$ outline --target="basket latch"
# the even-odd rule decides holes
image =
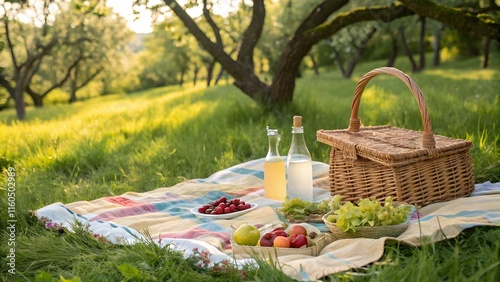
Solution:
[[[342,149],[344,159],[351,160],[356,160],[357,158],[356,145],[357,144],[353,143],[348,142],[350,143],[345,143],[343,148]]]

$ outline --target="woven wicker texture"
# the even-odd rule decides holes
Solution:
[[[367,73],[361,78],[356,87],[351,109],[349,128],[345,130],[318,130],[317,135],[317,140],[331,146],[330,163],[330,185],[332,195],[339,194],[343,196],[345,201],[354,201],[360,198],[375,197],[381,201],[388,196],[393,196],[395,200],[421,206],[467,196],[473,191],[474,183],[471,158],[468,150],[472,145],[471,141],[433,135],[431,123],[424,97],[419,87],[408,75],[397,69],[385,67],[375,69]],[[370,79],[380,74],[388,74],[399,78],[406,84],[418,102],[424,128],[423,132],[387,126],[379,126],[363,127],[358,116],[358,112],[361,96]]]

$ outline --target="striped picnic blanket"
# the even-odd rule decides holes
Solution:
[[[263,197],[263,159],[257,159],[222,170],[204,179],[194,179],[182,182],[172,187],[165,187],[142,193],[128,192],[119,196],[104,197],[90,201],[80,201],[66,204],[55,203],[37,210],[37,216],[66,227],[70,230],[76,220],[88,225],[91,232],[105,237],[113,243],[133,243],[143,239],[147,236],[152,238],[160,245],[168,244],[190,256],[195,248],[210,252],[212,263],[219,263],[225,260],[239,264],[252,263],[252,259],[235,259],[231,253],[230,237],[234,227],[242,223],[263,224],[279,223],[284,220],[275,210],[283,203]],[[295,255],[283,256],[278,259],[283,271],[291,277],[300,280],[315,280],[333,273],[363,266],[378,260],[383,255],[385,241],[390,239],[417,246],[423,241],[434,242],[455,237],[464,229],[480,225],[500,225],[500,183],[488,183],[478,184],[472,196],[448,202],[430,205],[420,210],[420,227],[416,220],[412,221],[409,228],[397,238],[365,239],[348,239],[335,241],[325,247],[318,256]],[[218,199],[222,196],[236,198],[259,205],[256,209],[233,219],[217,220],[196,217],[190,209]],[[314,200],[319,201],[330,198],[328,187],[328,164],[313,161],[314,193]]]

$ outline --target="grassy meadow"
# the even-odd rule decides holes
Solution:
[[[279,129],[282,136],[281,153],[285,156],[291,141],[291,122],[294,115],[302,115],[306,138],[313,160],[328,162],[330,147],[316,141],[316,130],[347,128],[353,91],[360,76],[385,62],[360,64],[351,80],[342,78],[339,71],[325,71],[319,76],[308,74],[298,80],[293,104],[279,112],[264,111],[232,85],[209,87],[187,85],[167,87],[129,94],[124,93],[94,98],[70,105],[49,105],[40,109],[28,108],[26,121],[17,121],[13,110],[0,111],[0,168],[3,172],[0,177],[1,211],[1,237],[6,239],[7,169],[12,166],[16,171],[16,217],[17,221],[16,276],[20,281],[25,281],[79,277],[83,281],[194,281],[239,281],[243,280],[270,281],[289,281],[287,277],[264,262],[259,270],[249,269],[244,272],[229,269],[224,273],[196,269],[180,255],[157,247],[149,242],[132,246],[115,246],[98,242],[91,236],[66,235],[60,238],[37,224],[30,215],[30,211],[55,202],[67,203],[135,191],[140,192],[173,185],[188,179],[203,178],[217,171],[248,160],[264,157],[267,152],[266,126]],[[438,68],[429,67],[422,73],[412,74],[402,57],[396,66],[410,75],[421,88],[429,108],[434,134],[470,140],[475,144],[471,151],[476,182],[500,182],[500,54],[496,53],[491,56],[491,69],[479,69],[480,58],[444,63]],[[420,248],[395,245],[388,245],[381,261],[368,268],[327,277],[325,281],[494,281],[500,279],[500,228],[472,228],[456,239]],[[359,115],[365,125],[390,125],[417,130],[423,129],[418,107],[409,89],[395,77],[378,76],[369,83],[362,97]],[[2,238],[0,256],[5,258],[9,248]],[[0,266],[0,282],[8,267],[3,262]]]

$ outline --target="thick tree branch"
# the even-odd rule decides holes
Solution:
[[[216,43],[222,47],[223,47],[223,43],[222,38],[220,34],[220,29],[215,22],[211,16],[209,10],[207,6],[207,0],[203,0],[203,6],[202,11],[205,18],[211,27],[214,33],[216,39]]]
[[[234,60],[227,55],[224,51],[222,47],[211,41],[206,35],[198,26],[185,10],[174,0],[163,0],[181,20],[184,24],[206,51],[210,53],[215,58],[220,62],[226,64],[235,64]]]
[[[253,56],[255,47],[262,33],[264,23],[265,15],[265,8],[263,0],[254,0],[253,8],[252,19],[250,24],[243,34],[240,43],[238,52],[237,61],[246,66],[250,67],[253,72],[254,67]]]
[[[234,84],[253,99],[260,100],[263,94],[267,91],[268,87],[257,77],[253,71],[241,63],[232,59],[224,50],[222,46],[212,42],[198,26],[185,10],[174,0],[164,0],[164,1],[183,23],[193,36],[197,39],[198,43],[218,61],[221,65],[235,80]]]
[[[298,71],[302,60],[308,54],[312,47],[320,41],[330,37],[346,26],[360,22],[367,21],[377,21],[388,22],[414,13],[400,4],[383,7],[363,8],[357,8],[345,13],[338,14],[331,20],[322,24],[321,18],[315,20],[315,13],[320,13],[324,19],[327,14],[331,15],[336,10],[340,9],[343,1],[333,1],[326,0],[321,4],[324,10],[322,13],[320,9],[316,8],[304,22],[285,47],[280,58],[273,81],[270,94],[272,100],[282,104],[288,103],[292,101],[294,85],[294,77]],[[336,7],[333,2],[337,3]]]
[[[301,34],[305,31],[309,29],[314,28],[323,23],[327,20],[329,16],[349,2],[348,0],[344,0],[336,1],[325,0],[325,1],[316,6],[307,17],[296,30],[295,34]]]
[[[81,83],[75,86],[77,90],[82,88],[92,81],[95,77],[101,73],[104,69],[105,68],[101,67],[96,70],[85,80]]]
[[[4,74],[0,74],[0,85],[4,87],[8,91],[11,98],[15,100],[14,88],[10,85],[9,81],[6,79]]]
[[[346,26],[356,23],[366,21],[390,22],[396,19],[414,14],[414,12],[399,4],[394,4],[390,6],[367,8],[360,8],[354,9],[348,12],[339,14],[329,22],[306,31],[305,34],[312,43],[313,45],[324,39],[325,39],[333,35]]]
[[[476,16],[466,11],[441,5],[429,0],[421,0],[417,1],[413,0],[400,0],[405,6],[421,16],[427,17],[439,21],[457,29],[466,31],[478,35],[489,37],[500,41],[500,24],[491,19],[488,15],[483,14]]]
[[[4,23],[5,33],[8,49],[9,47],[9,51],[15,72],[18,72],[20,68],[17,61],[16,56],[14,53],[14,47],[11,38],[10,34],[9,21],[6,15],[5,14],[3,21]],[[5,7],[4,9],[4,14],[5,12]]]

